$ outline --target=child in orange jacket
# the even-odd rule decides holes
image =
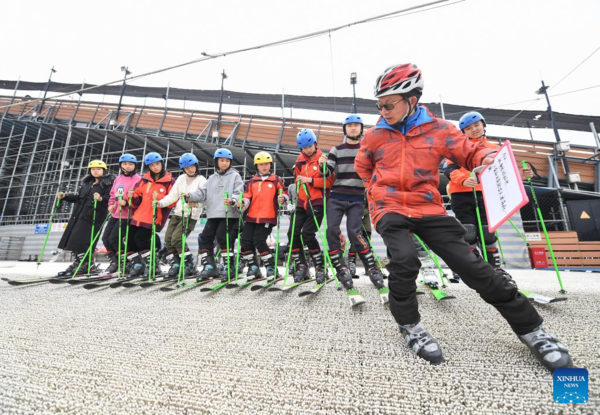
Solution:
[[[319,159],[323,153],[317,146],[316,136],[311,129],[302,129],[297,136],[297,143],[301,152],[296,161],[294,169],[295,181],[298,187],[298,199],[295,214],[295,225],[292,237],[292,249],[291,254],[296,266],[294,277],[295,282],[300,282],[309,278],[308,265],[302,248],[302,240],[308,247],[315,269],[315,278],[319,281],[324,281],[326,273],[323,253],[316,236],[323,219],[324,213],[323,203],[324,197],[323,191],[324,186],[329,190],[336,177],[323,178],[319,163]]]
[[[155,197],[157,201],[165,197],[171,189],[175,181],[170,172],[166,171],[163,158],[157,153],[152,152],[145,155],[144,162],[150,171],[144,175],[135,190],[128,193],[132,206],[136,208],[131,220],[131,224],[129,232],[128,253],[128,260],[132,262],[133,266],[130,273],[130,277],[148,276],[149,268],[153,218],[153,201]],[[156,216],[154,220],[156,231],[160,232],[165,225],[173,205],[163,208],[156,208]],[[123,206],[127,203],[125,199],[118,202]]]
[[[456,218],[460,221],[467,231],[465,239],[475,254],[479,256],[478,244],[485,243],[488,263],[500,272],[508,275],[500,268],[501,264],[496,235],[488,231],[488,225],[481,185],[472,176],[470,171],[449,160],[445,166],[444,175],[449,178],[448,192],[451,198],[451,206]],[[484,117],[478,112],[473,111],[465,114],[459,119],[459,127],[471,142],[480,142],[485,146],[495,150],[500,149],[498,145],[489,143],[485,134],[486,123]],[[478,229],[475,197],[479,208],[483,231],[483,242]],[[531,170],[522,168],[522,174],[526,177],[531,177]],[[450,282],[459,282],[460,278],[457,273],[453,273],[453,277]]]
[[[267,243],[267,239],[279,219],[278,213],[280,205],[287,203],[287,191],[283,182],[279,177],[272,173],[273,161],[271,154],[261,151],[255,155],[254,160],[257,172],[248,182],[243,196],[243,200],[238,206],[243,208],[245,212],[245,224],[242,232],[241,243],[242,248],[241,253],[243,260],[247,261],[249,268],[246,275],[248,280],[263,277],[257,264],[256,255],[257,250],[266,269],[267,281],[273,280],[278,275],[275,259]]]

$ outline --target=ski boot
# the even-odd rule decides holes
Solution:
[[[372,267],[374,268],[370,268],[367,272],[370,279],[373,284],[378,290],[384,287],[385,286],[383,278],[383,274],[381,272],[377,267]]]
[[[180,265],[180,257],[178,253],[176,252],[172,252],[174,253],[169,253],[166,258],[167,261],[170,266],[170,268],[167,275],[167,278],[173,278],[178,277],[179,273]]]
[[[499,250],[495,245],[497,244],[495,243],[490,246],[486,247],[487,261],[493,268],[497,269],[501,267],[501,259],[500,255]]]
[[[336,270],[336,274],[338,279],[347,290],[353,289],[352,275],[349,269],[344,262],[340,251],[334,250],[329,253],[331,262],[333,266]]]
[[[348,268],[346,267],[342,267],[341,269],[337,271],[337,277],[339,281],[346,290],[350,290],[354,288],[353,285],[353,278]]]
[[[278,271],[274,266],[267,266],[266,271],[266,283],[271,282],[279,276]]]
[[[159,263],[165,265],[171,265],[169,256],[173,253],[168,252],[168,248],[164,247],[157,252],[156,257],[157,263]]]
[[[199,262],[203,269],[199,274],[196,281],[199,282],[208,280],[214,278],[218,277],[220,275],[219,270],[216,265],[215,260],[211,253],[207,250],[202,250],[199,255]]]
[[[327,277],[327,272],[325,268],[323,253],[319,250],[314,250],[310,252],[310,256],[314,265],[315,271],[315,275],[316,283],[319,284],[323,283]]]
[[[138,251],[128,256],[128,261],[131,261],[132,265],[131,270],[128,277],[134,278],[138,278],[143,276],[145,268],[145,264],[142,258],[142,256]]]
[[[452,273],[452,277],[448,279],[451,283],[460,283],[460,277],[457,273],[453,272]]]
[[[552,372],[556,369],[563,368],[573,368],[573,363],[569,353],[569,349],[555,336],[545,332],[542,325],[541,325],[528,334],[518,336],[521,341],[526,345],[542,365]]]
[[[187,250],[184,253],[184,265],[185,269],[184,270],[186,278],[191,277],[195,275],[197,269],[194,260],[192,252],[191,252]]]
[[[435,275],[433,260],[429,256],[429,255],[424,252],[420,254],[419,259],[422,265],[420,270],[423,278],[423,283],[431,288],[435,290],[439,289],[436,274]]]
[[[423,282],[426,285],[435,290],[439,289],[438,284],[437,278],[435,273],[432,268],[427,268],[422,270]]]
[[[113,273],[117,272],[119,268],[119,264],[118,263],[119,259],[117,257],[117,253],[112,252],[108,254],[109,261],[109,265],[105,271],[105,273]]]
[[[357,269],[356,264],[356,253],[351,251],[348,255],[348,264],[347,266],[352,276],[352,278],[358,279],[359,277],[356,273]]]
[[[154,280],[158,277],[162,276],[162,272],[159,263],[155,262],[151,266],[150,261],[150,251],[149,251],[145,254],[141,256],[147,255],[144,257],[145,263],[144,278],[152,278],[152,280]],[[154,259],[156,262],[156,255]]]
[[[415,324],[403,325],[399,325],[400,332],[406,344],[415,355],[427,361],[432,365],[439,365],[445,361],[440,347],[437,342],[425,328],[423,324],[420,322]]]
[[[310,278],[309,270],[306,264],[299,264],[295,273],[294,274],[294,282],[297,283],[304,281]]]
[[[89,267],[89,269],[87,264],[83,264],[81,268],[79,270],[77,274],[78,275],[87,275],[87,274],[91,275],[95,275],[99,274],[101,270],[100,269],[97,264],[92,263]]]
[[[72,276],[75,271],[79,265],[81,259],[76,256],[74,262],[71,264],[63,271],[58,272],[57,275],[58,277],[67,276]]]
[[[518,289],[517,283],[514,280],[511,275],[501,268],[497,268],[495,271],[507,280],[508,283],[512,286]]]
[[[247,281],[250,281],[258,278],[262,278],[262,274],[260,268],[256,265],[251,265],[246,275]]]

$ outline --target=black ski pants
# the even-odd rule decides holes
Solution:
[[[297,207],[295,213],[295,222],[293,236],[293,243],[292,250],[299,249],[303,256],[303,247],[302,240],[311,252],[321,251],[319,243],[317,239],[318,228],[315,219],[320,228],[323,218],[323,206],[315,206],[313,210],[306,210],[301,207]],[[292,215],[292,224],[294,219]]]
[[[141,252],[146,251],[151,249],[151,243],[152,229],[131,225],[129,229],[129,240],[127,248],[128,252]],[[156,236],[155,247],[158,251],[161,247],[161,240],[159,235],[157,232]]]
[[[103,234],[102,239],[104,245],[108,253],[117,253],[119,250],[119,219],[117,218],[111,217],[108,221]],[[127,219],[121,219],[121,252],[124,252],[125,248],[125,239],[127,235]]]
[[[418,218],[411,218],[395,213],[387,213],[378,222],[376,226],[388,249],[390,262],[386,267],[389,272],[390,308],[397,323],[403,325],[420,322],[420,317],[416,295],[416,281],[421,264],[410,232],[414,232],[437,254],[442,258],[449,267],[460,275],[466,285],[478,292],[482,299],[497,309],[506,320],[516,334],[522,335],[530,332],[542,323],[542,318],[526,298],[500,274],[496,273],[492,266],[474,254],[464,239],[465,229],[455,218],[443,215]]]
[[[267,243],[267,238],[271,233],[273,226],[272,224],[264,223],[255,223],[245,222],[241,239],[242,251],[245,252],[251,251],[253,254],[256,249],[261,254],[271,251]]]
[[[207,220],[202,232],[198,238],[202,250],[214,251],[214,243],[215,237],[223,252],[227,247],[227,228],[229,231],[229,251],[233,252],[236,239],[238,235],[238,218],[231,218],[227,220],[224,218],[212,218]]]

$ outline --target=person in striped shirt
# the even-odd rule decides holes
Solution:
[[[384,287],[383,275],[377,266],[375,257],[370,248],[369,243],[362,231],[362,223],[365,200],[365,191],[363,182],[354,169],[354,160],[360,150],[360,141],[363,131],[363,122],[360,116],[351,113],[344,121],[343,126],[345,142],[332,148],[328,155],[322,155],[319,160],[319,164],[326,163],[327,167],[325,173],[328,177],[335,173],[335,178],[327,204],[327,239],[330,257],[337,274],[339,280],[347,290],[353,288],[352,274],[344,260],[340,240],[340,226],[344,215],[346,215],[346,227],[350,241],[357,251],[372,282],[378,289]]]

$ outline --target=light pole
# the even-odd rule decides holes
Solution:
[[[224,81],[227,77],[224,68],[221,74],[222,78],[220,94],[220,99],[219,106],[217,123],[216,128],[212,135],[214,139],[218,142],[221,121],[222,115],[222,108],[224,89]]]
[[[129,71],[127,66],[123,66],[122,65],[121,70],[124,74],[123,82],[121,88],[119,101],[115,117],[113,121],[116,123],[119,117],[119,115],[125,90],[126,84],[126,77],[132,73]]]
[[[571,175],[567,159],[566,158],[566,152],[570,149],[569,142],[561,142],[558,130],[547,92],[550,86],[546,86],[543,80],[541,80],[542,85],[535,93],[539,95],[544,95],[547,102],[547,110],[549,114],[552,126],[557,143],[554,147],[556,156],[561,159],[567,180],[568,187],[570,188],[570,184],[573,183],[577,191],[577,183],[579,180],[578,174]]]
[[[350,76],[350,82],[353,88],[353,111],[351,111],[355,114],[357,113],[356,106],[356,101],[355,86],[357,83],[357,75],[354,71]]]
[[[37,113],[38,111],[41,115],[45,101],[53,73],[57,72],[54,68],[54,66],[53,66],[50,73],[49,78],[46,84],[44,94],[42,100],[40,104],[37,112],[35,110],[33,115],[35,118],[38,114]]]

